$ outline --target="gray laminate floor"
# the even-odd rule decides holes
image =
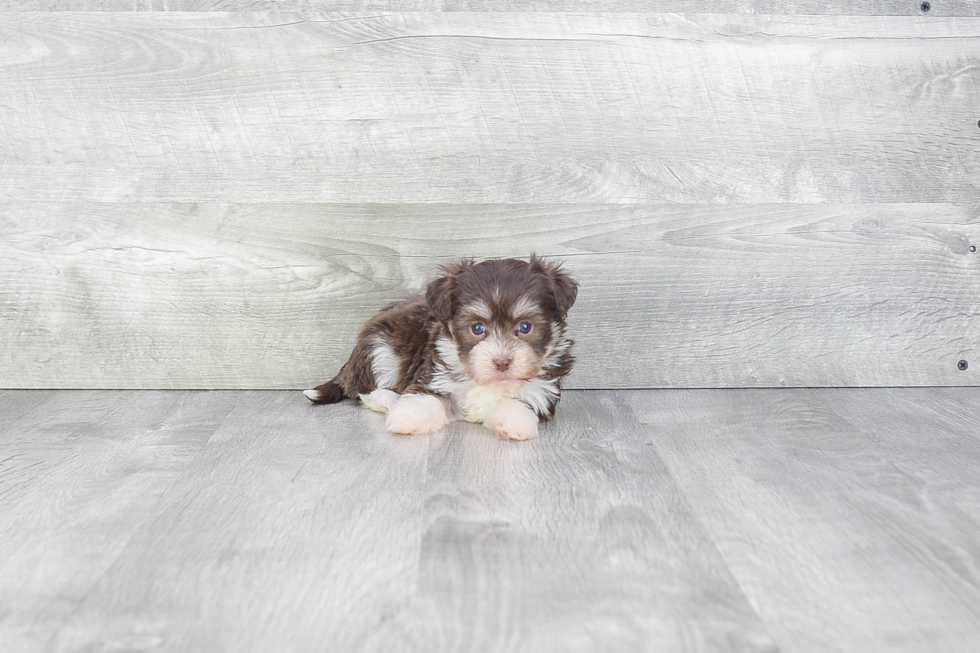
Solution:
[[[568,393],[556,420],[530,443],[502,442],[474,425],[460,424],[431,437],[394,437],[382,432],[382,417],[349,404],[314,408],[297,392],[204,392],[0,391],[0,651],[200,651],[256,652],[629,651],[939,652],[980,651],[980,388],[926,389],[621,391]]]

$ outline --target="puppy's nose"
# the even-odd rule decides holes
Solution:
[[[507,370],[511,364],[513,359],[509,357],[504,358],[494,358],[493,362],[496,367],[498,371],[502,372]]]

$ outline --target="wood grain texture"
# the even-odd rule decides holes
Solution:
[[[542,438],[516,448],[474,425],[459,425],[444,435],[433,435],[427,471],[425,519],[420,568],[420,599],[428,612],[403,614],[377,635],[385,640],[412,641],[416,650],[558,653],[574,651],[634,652],[639,651],[777,651],[772,638],[733,579],[654,450],[639,443],[644,429],[623,412],[611,393],[575,393],[562,403],[555,421],[542,428]]]
[[[510,12],[399,12],[379,15],[272,12],[9,12],[0,25],[0,198],[9,201],[133,201],[559,203],[594,202],[975,202],[980,193],[977,116],[980,97],[980,19],[968,17],[820,16]]]
[[[15,411],[21,398],[33,397],[38,405],[11,423],[0,424],[0,600],[0,648],[6,653],[33,653],[44,650],[56,630],[61,627],[101,576],[108,570],[139,528],[156,514],[156,504],[239,398],[229,393],[144,393],[52,392],[0,396],[0,413]]]
[[[492,12],[549,11],[594,11],[597,3],[593,0],[0,0],[0,11],[262,11],[267,10],[290,11],[469,11]],[[922,15],[921,2],[898,0],[701,0],[694,5],[688,0],[606,0],[600,4],[604,12],[656,12],[685,13],[695,9],[700,13],[803,15]],[[927,16],[980,16],[980,6],[972,0],[944,0],[932,3]]]
[[[570,319],[580,360],[569,381],[573,387],[667,387],[975,385],[980,363],[958,371],[958,360],[976,361],[980,339],[980,255],[968,251],[980,238],[977,212],[948,205],[813,205],[481,206],[95,204],[0,204],[0,326],[7,345],[0,349],[0,387],[303,388],[331,377],[347,357],[361,323],[384,304],[421,290],[440,264],[460,256],[491,257],[525,256],[531,251],[564,259],[582,286]]]
[[[783,653],[818,651],[890,652],[973,651],[980,636],[980,576],[978,539],[980,443],[976,436],[978,390],[887,389],[861,390],[642,392],[617,394],[649,428],[647,441],[662,458]]]
[[[15,390],[0,390],[0,405],[4,409],[0,416],[0,432],[10,428],[20,420],[23,416],[31,414],[50,398],[54,393],[17,391]]]
[[[298,393],[246,393],[194,462],[171,490],[152,523],[146,523],[53,640],[51,651],[127,650],[188,651],[363,651],[372,634],[413,598],[418,576],[421,516],[428,438],[393,437],[383,431],[383,417],[348,403],[318,411]],[[396,651],[398,642],[387,642],[392,647],[372,650]]]
[[[458,424],[440,437],[399,438],[383,432],[381,417],[350,404],[311,408],[298,393],[242,393],[237,406],[111,566],[68,615],[39,603],[22,611],[40,617],[42,625],[30,636],[17,632],[8,640],[22,650],[75,651],[358,651],[430,653],[436,651],[776,651],[770,637],[653,453],[635,448],[636,424],[621,420],[606,395],[578,395],[540,441],[516,446],[472,425]],[[62,597],[61,577],[50,575],[47,588],[51,596]],[[51,535],[35,532],[23,536],[45,545]],[[97,413],[79,409],[76,420],[97,419]]]
[[[0,392],[0,419],[13,414],[0,434],[0,645],[5,653],[116,651],[309,652],[365,653],[704,651],[972,653],[980,636],[980,442],[976,427],[980,388],[571,391],[537,441],[504,443],[474,425],[457,424],[434,436],[400,437],[384,433],[382,417],[348,403],[314,408],[297,392]]]

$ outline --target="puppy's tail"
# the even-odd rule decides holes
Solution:
[[[346,397],[342,386],[340,382],[340,373],[334,379],[314,388],[303,391],[303,393],[313,404],[331,404],[340,402]]]

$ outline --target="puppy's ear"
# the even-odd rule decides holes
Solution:
[[[447,323],[452,319],[455,309],[455,286],[457,279],[475,266],[472,259],[464,259],[458,262],[439,267],[442,275],[429,283],[426,292],[426,300],[430,310],[441,323]]]
[[[556,311],[560,319],[564,320],[577,297],[578,283],[569,276],[562,268],[560,263],[547,262],[532,253],[530,259],[529,264],[533,271],[543,275],[549,282],[554,299]]]

